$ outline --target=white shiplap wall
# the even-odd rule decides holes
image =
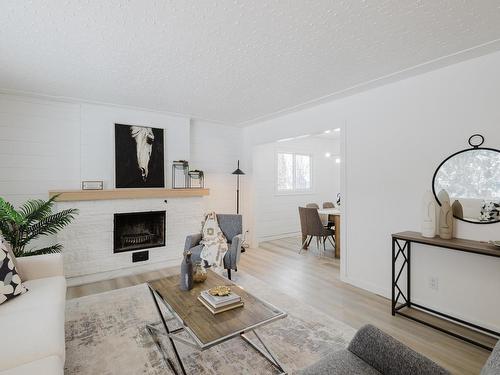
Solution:
[[[0,95],[0,195],[9,201],[16,205],[30,198],[47,198],[47,191],[53,189],[75,189],[79,187],[80,181],[80,106],[76,104],[37,100],[28,98]]]
[[[220,212],[235,212],[235,177],[230,174],[236,167],[236,161],[240,155],[241,129],[204,122],[191,122],[189,118],[170,115],[158,112],[125,107],[60,101],[8,95],[0,95],[0,196],[17,206],[28,199],[38,198],[47,199],[49,190],[80,189],[81,180],[103,180],[106,188],[114,188],[114,123],[135,124],[165,128],[165,172],[167,179],[167,187],[170,187],[171,160],[189,159],[191,169],[203,169],[206,174],[206,185],[211,191],[209,197],[192,200],[182,200],[177,210],[179,214],[169,216],[169,244],[166,249],[171,254],[159,254],[158,250],[153,252],[152,261],[179,258],[186,235],[198,230],[204,213],[209,210]],[[130,256],[113,256],[110,243],[101,242],[98,248],[101,258],[97,259],[91,251],[84,249],[81,256],[85,261],[77,260],[68,265],[67,271],[73,276],[110,270],[115,258],[117,262],[116,268],[125,268]],[[89,226],[78,227],[86,213],[82,211],[82,217],[65,230],[74,237]],[[147,208],[152,202],[128,202],[138,211],[142,205]],[[118,212],[118,203],[109,201],[105,205],[110,215],[115,205]],[[54,238],[45,238],[34,246],[47,245],[53,242]],[[79,205],[75,204],[61,204],[59,208]],[[65,238],[65,233],[61,233],[59,238]],[[181,211],[190,218],[183,217]],[[179,228],[173,224],[182,224]]]

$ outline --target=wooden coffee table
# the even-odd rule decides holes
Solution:
[[[190,291],[182,291],[179,287],[179,275],[172,276],[152,281],[147,284],[150,290],[165,332],[157,325],[148,325],[147,328],[171,369],[175,374],[179,374],[177,366],[182,374],[186,374],[185,368],[176,346],[178,342],[194,347],[200,350],[205,350],[226,341],[239,336],[271,363],[282,374],[286,373],[274,354],[268,349],[255,330],[260,327],[279,319],[285,318],[287,314],[283,311],[268,303],[257,298],[239,286],[209,270],[207,280],[194,286]],[[231,287],[232,291],[241,296],[245,306],[214,315],[197,299],[201,292],[217,285],[226,285]],[[167,335],[178,366],[163,347],[158,337],[158,333]],[[264,350],[251,341],[247,335],[252,332]],[[169,316],[165,316],[162,312],[159,303],[165,306]],[[189,339],[184,335],[178,335],[182,332],[188,333]],[[168,325],[171,321],[177,326],[175,329],[172,324]]]

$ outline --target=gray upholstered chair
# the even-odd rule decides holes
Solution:
[[[386,375],[446,375],[450,373],[429,359],[413,350],[371,325],[367,325],[358,330],[347,349],[342,350],[331,353],[316,363],[302,370],[300,375],[345,375],[349,374]],[[492,366],[493,372],[486,372],[482,375],[498,374]]]
[[[228,250],[224,258],[224,267],[228,273],[228,278],[231,279],[231,270],[237,271],[237,267],[240,257],[243,238],[242,231],[242,216],[234,214],[217,214],[217,218],[219,226],[227,240],[228,244]],[[196,234],[188,235],[186,238],[185,246],[184,250],[192,252],[192,262],[202,261],[200,256],[203,245],[199,244],[202,238],[201,232]]]
[[[302,238],[302,243],[299,252],[300,253],[302,249],[307,248],[311,241],[313,237],[317,239],[317,244],[318,250],[321,241],[323,244],[323,250],[325,250],[326,242],[328,238],[334,247],[334,231],[328,228],[324,227],[316,208],[299,207],[299,216],[301,224]]]

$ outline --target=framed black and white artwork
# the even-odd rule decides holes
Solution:
[[[156,187],[161,188],[165,188],[164,163],[164,129],[133,125],[115,124],[115,184],[116,188],[151,188]]]

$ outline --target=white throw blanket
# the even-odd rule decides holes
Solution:
[[[210,265],[214,271],[220,274],[223,272],[224,266],[223,260],[228,248],[227,241],[218,224],[217,217],[215,212],[210,212],[205,217],[202,230],[202,239],[200,243],[203,245],[200,257]]]

